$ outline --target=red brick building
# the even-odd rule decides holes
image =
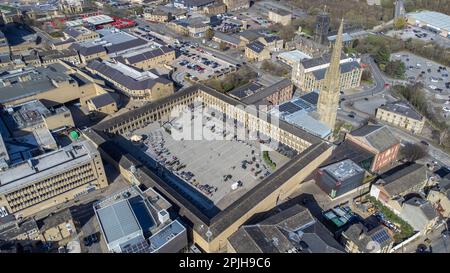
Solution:
[[[356,130],[351,132],[346,135],[346,140],[350,141],[354,143],[368,151],[374,154],[374,157],[370,171],[374,172],[378,172],[382,168],[396,161],[399,152],[400,146],[400,142],[385,125],[366,125]]]

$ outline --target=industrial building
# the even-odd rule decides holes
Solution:
[[[253,108],[246,109],[244,104],[214,90],[201,85],[195,85],[161,99],[98,124],[85,132],[86,136],[95,142],[104,159],[114,165],[129,181],[154,188],[163,194],[172,203],[180,208],[178,212],[180,216],[188,219],[189,227],[193,233],[193,240],[199,247],[208,252],[226,251],[226,239],[254,214],[271,208],[277,205],[278,201],[284,199],[295,189],[297,184],[311,174],[331,153],[331,148],[319,138],[283,121],[271,123],[269,115],[267,120]],[[191,183],[176,177],[167,167],[155,168],[154,160],[146,155],[127,138],[133,131],[157,125],[157,121],[169,116],[172,110],[183,106],[187,107],[201,100],[205,106],[216,111],[221,111],[236,120],[238,126],[260,135],[265,135],[279,142],[279,150],[289,151],[290,156],[286,163],[277,168],[269,175],[253,182],[254,185],[233,198],[237,193],[226,195],[222,198],[204,194]],[[223,191],[230,192],[229,186],[219,181],[220,189],[216,192]],[[222,164],[215,164],[219,171]],[[186,145],[189,143],[181,141]]]
[[[440,35],[444,37],[450,38],[450,16],[446,14],[441,13],[434,11],[421,11],[417,12],[409,13],[406,15],[408,24],[425,28]]]
[[[317,178],[317,183],[321,189],[327,193],[331,198],[336,198],[341,196],[356,189],[362,185],[365,175],[365,170],[349,159],[338,162],[319,168]]]
[[[187,235],[186,228],[177,220],[171,220],[168,210],[171,205],[160,195],[150,188],[143,192],[137,187],[131,187],[106,198],[94,204],[94,211],[102,233],[107,245],[109,251],[117,253],[176,253],[187,247]]]

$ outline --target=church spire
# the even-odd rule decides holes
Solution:
[[[330,64],[325,74],[325,77],[323,81],[318,100],[317,111],[320,117],[320,121],[327,125],[331,130],[334,130],[339,102],[340,86],[340,60],[342,48],[343,32],[343,19],[342,19],[335,42],[333,47],[331,56],[330,60]]]

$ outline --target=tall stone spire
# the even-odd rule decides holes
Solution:
[[[340,76],[340,60],[342,48],[343,24],[343,19],[342,19],[331,55],[330,64],[326,72],[324,80],[320,92],[318,101],[317,110],[321,122],[327,125],[332,130],[334,130],[339,102],[340,86],[339,82]]]

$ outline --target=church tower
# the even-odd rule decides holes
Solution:
[[[333,131],[335,126],[338,104],[339,106],[340,85],[339,81],[340,77],[340,60],[342,48],[343,23],[343,19],[342,19],[331,55],[330,64],[326,72],[319,95],[317,107],[317,111],[319,115],[320,121],[325,124]]]

